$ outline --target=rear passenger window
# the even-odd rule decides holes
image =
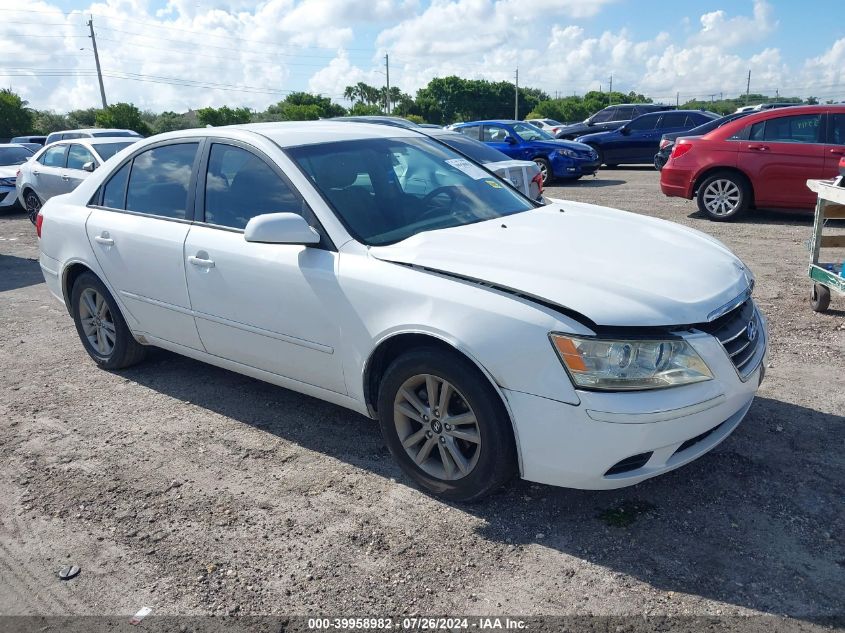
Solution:
[[[128,162],[112,176],[105,186],[103,192],[103,199],[102,206],[115,209],[125,209],[126,189],[131,161]]]
[[[188,191],[198,146],[195,142],[157,147],[138,154],[133,161],[127,189],[126,210],[184,220],[187,216]]]
[[[469,126],[458,128],[457,131],[471,138],[478,140],[480,139],[480,131],[481,127],[479,124],[475,126]]]
[[[814,143],[819,142],[819,134],[821,118],[820,114],[814,115],[802,115],[786,116],[759,122],[752,125],[750,131],[749,140],[756,141],[791,142],[796,143]]]
[[[845,145],[845,114],[829,114],[830,126],[830,143],[838,145]]]
[[[50,167],[65,167],[65,155],[67,148],[66,144],[47,149],[44,154],[42,154],[38,161],[45,166]]]
[[[222,144],[214,144],[211,149],[206,179],[205,196],[205,222],[238,229],[243,229],[252,217],[269,213],[290,212],[302,215],[303,200],[259,157],[241,148]]]
[[[688,116],[684,113],[669,112],[661,116],[660,128],[681,128],[687,126]]]

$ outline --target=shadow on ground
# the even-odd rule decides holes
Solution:
[[[0,292],[4,292],[41,283],[44,283],[44,279],[39,265],[37,261],[20,257],[0,254]]]
[[[601,492],[568,490],[516,481],[482,504],[455,507],[485,520],[479,535],[490,541],[526,546],[536,545],[563,552],[666,591],[683,592],[752,609],[799,618],[841,614],[845,600],[845,550],[843,546],[845,461],[842,443],[845,418],[768,398],[758,398],[744,422],[719,448],[686,467],[628,489]],[[154,349],[147,363],[121,373],[124,377],[175,398],[194,404],[386,478],[410,484],[390,457],[374,422],[342,408],[230,372]]]

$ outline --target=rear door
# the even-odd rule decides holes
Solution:
[[[825,171],[825,146],[823,138],[821,113],[785,115],[769,118],[750,125],[747,141],[740,142],[739,164],[750,177],[754,187],[756,205],[789,208],[805,208],[815,206],[816,195],[806,187],[806,180],[823,178]]]
[[[86,227],[91,246],[108,282],[135,320],[130,325],[132,330],[172,343],[199,350],[203,350],[192,315],[185,276],[183,249],[192,218],[193,200],[200,142],[193,139],[169,141],[157,144],[138,153],[110,177],[101,188],[100,197],[87,222]]]
[[[32,167],[33,187],[43,203],[54,196],[62,193],[62,175],[65,168],[67,149],[67,144],[62,143],[51,146],[40,156]]]
[[[825,157],[824,178],[831,178],[839,175],[839,161],[845,154],[845,113],[831,113],[827,114],[828,124],[828,129],[827,142],[825,148]]]

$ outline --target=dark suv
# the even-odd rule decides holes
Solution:
[[[629,121],[643,114],[659,111],[674,109],[674,106],[659,104],[619,104],[609,106],[597,112],[582,122],[563,126],[556,134],[556,138],[572,140],[579,136],[599,132],[617,129]]]

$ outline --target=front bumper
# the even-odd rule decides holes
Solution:
[[[600,167],[600,163],[597,158],[593,160],[574,159],[567,157],[556,155],[551,160],[552,171],[556,178],[576,178],[596,173]]]
[[[17,194],[15,186],[0,186],[0,208],[5,208],[17,206]]]
[[[714,337],[701,333],[685,337],[707,363],[714,375],[714,380],[678,387],[649,391],[627,392],[600,392],[578,391],[580,405],[572,405],[520,392],[506,390],[505,394],[512,412],[520,453],[523,478],[530,481],[579,489],[611,489],[629,486],[684,465],[710,451],[735,430],[749,409],[763,376],[768,340],[764,319],[760,316],[763,339],[753,362],[755,369],[742,379],[722,346]]]

